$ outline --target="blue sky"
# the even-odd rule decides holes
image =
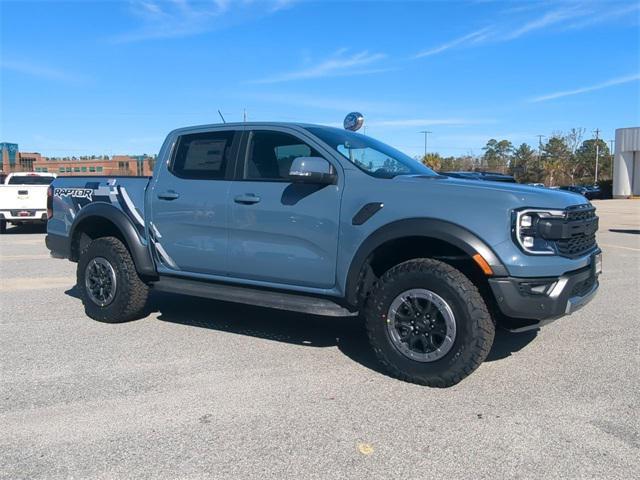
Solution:
[[[167,131],[180,126],[219,122],[218,108],[229,121],[241,121],[245,108],[249,120],[298,121],[339,125],[348,111],[359,110],[365,115],[368,133],[414,156],[423,152],[423,137],[417,132],[430,129],[429,150],[448,155],[477,154],[491,136],[536,145],[538,134],[548,135],[571,128],[601,129],[606,140],[613,138],[615,128],[640,125],[640,1],[550,1],[380,2],[296,1],[80,1],[64,2],[0,1],[1,30],[0,73],[0,141],[17,142],[23,151],[38,151],[49,156],[99,154],[156,153]]]

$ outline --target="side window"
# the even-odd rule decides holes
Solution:
[[[294,159],[300,157],[321,156],[317,151],[295,136],[285,133],[269,131],[254,131],[251,138],[246,160],[243,178],[251,180],[284,180],[288,179],[290,167]]]
[[[219,131],[184,135],[179,138],[175,155],[170,170],[179,177],[198,179],[224,179],[227,166],[229,163],[235,131]]]

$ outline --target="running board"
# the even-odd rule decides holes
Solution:
[[[245,304],[317,315],[337,317],[344,316],[352,316],[357,314],[349,310],[330,299],[299,294],[295,294],[243,287],[219,283],[212,283],[162,275],[159,280],[153,283],[154,290]]]

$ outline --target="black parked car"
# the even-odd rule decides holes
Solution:
[[[600,188],[596,185],[585,186],[577,185],[572,185],[570,186],[561,186],[560,189],[569,191],[580,194],[589,199],[597,199],[601,198],[601,192]]]
[[[500,182],[513,183],[517,183],[514,177],[507,175],[499,173],[493,172],[480,172],[460,171],[455,172],[439,172],[443,175],[455,178],[459,178],[473,180],[495,181]]]

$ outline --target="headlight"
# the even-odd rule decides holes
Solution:
[[[538,231],[538,224],[541,219],[554,218],[565,218],[565,212],[558,210],[526,209],[522,210],[514,211],[512,229],[515,240],[523,251],[530,254],[547,255],[556,254],[555,242],[549,241],[543,238]]]

